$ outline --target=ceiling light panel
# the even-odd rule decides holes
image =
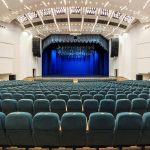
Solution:
[[[94,16],[98,14],[98,12],[99,12],[99,15],[105,17],[110,17],[112,13],[112,10],[106,9],[100,9],[93,7],[84,7],[86,8],[80,7],[55,7],[57,8],[53,8],[54,15],[66,15],[67,13],[67,9],[68,9],[70,14],[76,14],[78,15],[82,13],[82,14]],[[46,8],[48,9],[39,10],[38,12],[40,13],[41,17],[50,16],[51,16],[52,12],[51,13],[51,8]],[[117,11],[115,11],[112,18],[115,19],[121,20],[120,19],[122,18],[123,14],[121,12]],[[39,18],[38,17],[38,15],[36,11],[31,12],[26,14],[30,17],[31,20]],[[126,15],[126,16],[123,21],[126,22],[130,23],[130,22],[134,20],[134,17]],[[27,20],[24,17],[26,15],[23,15],[23,17],[20,17],[18,18],[23,18],[25,19],[20,19],[25,21]],[[24,23],[22,21],[20,22]],[[101,10],[99,11],[97,10]]]
[[[62,15],[66,14],[67,10],[66,9],[68,8],[64,7],[55,7],[57,8],[53,8],[55,16],[56,15]]]
[[[69,7],[70,13],[71,14],[81,14],[82,10],[82,7]]]
[[[41,17],[51,16],[52,14],[51,9],[49,8],[41,10],[37,11],[40,13]]]
[[[64,17],[64,20],[68,18],[68,14],[69,12],[69,17],[72,21],[72,18],[80,20],[81,21],[77,23],[80,23],[79,27],[80,31],[81,32],[84,33],[84,30],[91,30],[94,24],[95,23],[88,23],[88,20],[85,24],[84,21],[85,19],[94,20],[98,15],[98,19],[99,23],[95,24],[95,30],[93,27],[93,33],[97,33],[102,31],[98,30],[99,26],[96,25],[100,25],[103,20],[108,22],[111,15],[114,10],[114,13],[112,17],[110,22],[118,23],[120,22],[123,15],[124,14],[126,14],[123,19],[121,24],[123,25],[121,26],[129,26],[133,21],[134,23],[135,18],[139,19],[142,22],[149,22],[150,20],[150,0],[144,0],[140,1],[134,0],[100,0],[102,1],[96,0],[41,0],[31,0],[33,1],[25,0],[0,0],[0,11],[1,17],[0,15],[0,20],[8,22],[11,22],[15,17],[21,24],[26,26],[30,23],[29,18],[34,24],[38,26],[38,22],[42,21],[48,25],[48,23],[55,26],[57,32],[60,31],[56,28],[61,28],[61,32],[62,31],[68,33],[68,23],[64,22],[61,25],[59,21],[56,20],[62,20]],[[110,25],[109,24],[105,32],[109,30]],[[54,23],[53,22],[53,17],[57,18],[56,19]],[[44,30],[42,25],[39,30]],[[64,30],[60,27],[62,26],[66,29]],[[53,9],[53,16],[51,10],[51,9]],[[6,6],[4,2],[2,1],[5,1],[7,5]],[[25,16],[28,15],[29,19]],[[106,23],[103,25],[106,26]],[[77,29],[75,28],[75,30],[79,30]],[[77,25],[72,25],[75,26]],[[83,28],[83,32],[82,31]]]
[[[31,20],[39,18],[39,17],[36,11],[28,13],[27,14],[28,16]]]
[[[24,14],[23,16],[20,16],[16,19],[20,22],[23,23],[29,20],[27,18]]]
[[[88,15],[96,15],[97,9],[98,8],[90,7],[86,7],[86,11],[85,14]]]

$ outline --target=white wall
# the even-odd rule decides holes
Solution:
[[[4,29],[0,29],[0,77],[2,77],[1,79],[7,78],[8,76],[8,74],[16,74],[17,79],[21,80],[22,79],[32,76],[32,70],[34,67],[37,71],[36,75],[39,76],[41,76],[41,60],[42,59],[33,57],[32,50],[32,36],[27,33],[22,31],[20,28],[15,25],[11,24],[6,24],[4,25],[8,28]]]
[[[118,69],[119,73],[119,76],[125,77],[129,79],[136,79],[136,74],[142,73],[143,74],[149,73],[150,71],[150,29],[145,29],[146,24],[138,24],[128,32],[120,36],[119,37],[120,42],[119,55],[117,58],[110,58],[110,75],[114,76],[114,69]]]
[[[32,76],[32,69],[35,68],[37,72],[36,73],[37,76],[41,76],[41,60],[42,59],[33,57],[32,52],[32,36],[23,31],[18,27],[14,25],[10,25],[6,24],[7,28],[8,29],[0,29],[0,79],[6,79],[8,78],[8,74],[15,74],[17,75],[17,79],[24,79],[24,78]],[[136,74],[141,73],[146,73],[150,72],[150,29],[145,29],[146,24],[138,24],[128,32],[120,36],[119,35],[120,43],[119,57],[115,58],[110,58],[110,76],[114,76],[114,69],[118,69],[119,73],[119,76],[125,77],[129,79],[134,79],[136,78]]]

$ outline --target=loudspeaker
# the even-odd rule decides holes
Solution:
[[[32,48],[33,56],[37,57],[41,57],[41,42],[40,38],[33,38],[32,41]]]
[[[16,75],[9,75],[9,80],[16,80]]]
[[[111,57],[118,57],[119,47],[119,38],[112,38],[111,41]]]
[[[136,75],[136,80],[143,80],[143,75],[139,74]]]

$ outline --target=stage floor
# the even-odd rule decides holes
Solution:
[[[71,81],[78,80],[116,80],[118,81],[129,80],[123,77],[113,77],[115,76],[103,77],[98,76],[90,77],[78,77],[80,76],[74,77],[60,77],[62,76],[58,77],[60,76],[55,76],[45,77],[37,76],[39,77],[36,77],[32,78],[34,77],[29,77],[24,80],[28,80],[31,81],[36,80],[34,81],[39,80],[45,80],[43,81],[48,80],[73,80]]]

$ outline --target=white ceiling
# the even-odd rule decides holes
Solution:
[[[45,37],[50,34],[101,34],[108,37],[114,34],[119,34],[126,31],[133,26],[135,22],[140,21],[138,22],[145,23],[150,22],[150,0],[0,0],[0,21],[6,22],[10,22],[14,20],[18,21],[24,30],[26,30],[34,35],[40,35],[41,37]],[[103,11],[108,11],[108,15],[103,15]],[[43,12],[38,10],[45,10],[45,15],[43,15]],[[46,15],[47,12],[50,15]]]

